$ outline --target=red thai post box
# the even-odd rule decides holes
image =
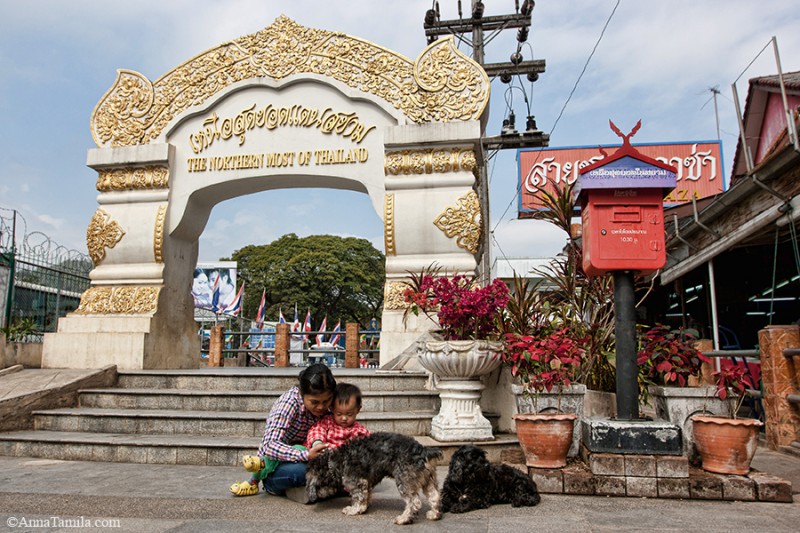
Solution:
[[[642,155],[626,142],[616,153],[581,170],[578,187],[581,202],[583,265],[585,272],[591,276],[602,275],[612,271],[629,270],[647,275],[663,267],[666,261],[663,208],[663,198],[676,186],[676,168]]]

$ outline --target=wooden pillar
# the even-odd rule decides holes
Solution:
[[[694,387],[714,384],[714,378],[711,376],[714,371],[714,359],[709,363],[701,363],[701,373],[699,377],[691,376],[688,377],[689,386]],[[694,343],[694,347],[701,352],[710,352],[714,350],[714,344],[712,339],[699,339]]]
[[[345,368],[359,368],[359,357],[358,353],[360,338],[359,323],[346,323],[345,328]]]
[[[225,326],[212,326],[210,333],[208,367],[221,367],[223,354]]]
[[[787,394],[798,394],[798,374],[797,369],[800,363],[797,358],[788,358],[783,355],[784,348],[800,348],[800,326],[792,326],[768,326],[758,332],[763,388],[763,403],[766,420],[766,442],[769,448],[775,450],[782,446],[787,446],[798,439],[798,429],[800,429],[800,416],[797,409],[787,399]]]
[[[289,352],[288,354],[290,343],[290,327],[288,323],[281,323],[276,325],[275,344],[275,349],[274,353],[275,361],[275,367],[289,367]]]

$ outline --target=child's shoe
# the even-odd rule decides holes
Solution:
[[[246,471],[253,473],[260,472],[264,467],[264,463],[262,458],[258,456],[252,455],[245,455],[242,459],[242,464]]]
[[[246,481],[234,483],[229,490],[236,496],[248,496],[257,494],[259,492],[259,488],[258,484],[252,484]]]

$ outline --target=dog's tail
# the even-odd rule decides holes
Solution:
[[[426,463],[431,463],[435,465],[439,460],[443,458],[443,453],[441,449],[437,448],[429,447],[424,448],[423,456]]]

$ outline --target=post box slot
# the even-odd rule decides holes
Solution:
[[[627,223],[640,223],[642,220],[641,209],[637,207],[620,207],[614,206],[613,211],[612,222]]]

